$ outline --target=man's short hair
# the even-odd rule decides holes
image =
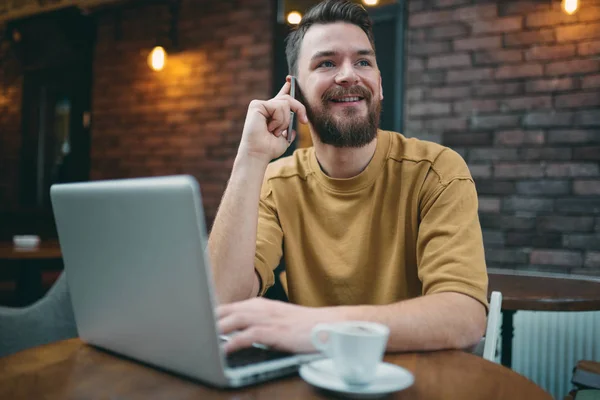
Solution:
[[[325,0],[310,9],[302,18],[296,29],[291,32],[286,39],[286,55],[290,74],[297,75],[298,71],[298,61],[301,44],[306,33],[311,26],[315,24],[325,24],[339,22],[346,22],[358,26],[365,32],[374,51],[375,47],[374,38],[372,30],[372,22],[366,10],[362,5],[354,3],[348,0]]]

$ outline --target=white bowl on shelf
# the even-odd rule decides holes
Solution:
[[[13,238],[13,243],[15,248],[24,249],[34,249],[38,247],[40,242],[40,237],[36,235],[14,235]]]

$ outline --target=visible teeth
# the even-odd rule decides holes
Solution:
[[[355,102],[360,100],[360,98],[358,97],[346,97],[348,98],[336,99],[333,101],[340,102]]]

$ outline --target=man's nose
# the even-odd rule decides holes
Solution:
[[[350,86],[354,85],[358,83],[358,75],[355,70],[353,65],[350,63],[344,63],[340,68],[337,73],[335,79],[338,85],[346,86]]]

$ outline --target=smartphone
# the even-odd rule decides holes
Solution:
[[[290,120],[287,132],[287,139],[288,143],[291,143],[292,139],[292,134],[294,126],[295,118],[295,114],[292,110],[290,113]],[[291,76],[291,79],[290,96],[295,99],[295,94],[296,80],[295,76]]]

